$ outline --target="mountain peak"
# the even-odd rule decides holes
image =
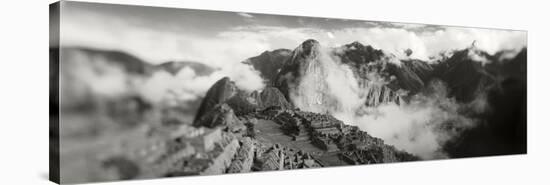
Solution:
[[[321,47],[319,42],[317,40],[311,39],[307,39],[309,40],[304,41],[301,45],[297,47],[294,54],[295,56],[299,54],[305,58],[318,56],[317,55],[321,52],[319,52],[320,48]]]
[[[470,48],[477,48],[476,44],[476,40],[474,40],[471,44]]]
[[[253,93],[252,98],[253,96],[260,107],[260,108],[264,109],[275,106],[286,109],[288,109],[292,108],[292,106],[286,99],[282,93],[277,88],[273,87],[267,87],[260,93],[257,92]]]
[[[349,44],[348,43],[348,47],[352,47],[361,48],[365,47],[363,44],[358,41],[355,41],[353,42]]]
[[[195,122],[201,118],[205,114],[212,109],[217,105],[223,103],[227,100],[236,95],[238,90],[234,82],[231,81],[229,77],[224,77],[219,80],[207,91],[206,95],[202,101],[202,102],[195,117]]]
[[[319,42],[317,40],[313,39],[309,39],[305,40],[301,45],[304,46],[308,46],[319,45]]]

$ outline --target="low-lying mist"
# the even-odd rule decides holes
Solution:
[[[239,64],[220,69],[208,75],[203,76],[197,75],[193,68],[187,67],[182,68],[179,72],[173,75],[165,71],[157,71],[150,77],[145,79],[139,87],[140,94],[149,101],[154,102],[167,101],[165,102],[186,101],[193,100],[204,96],[210,87],[217,81],[226,76],[233,80],[238,88],[249,92],[260,89],[264,87],[263,81],[258,72],[254,71],[250,66],[243,64]]]
[[[133,74],[124,70],[123,66],[117,64],[120,62],[129,62],[127,61],[114,61],[110,57],[97,56],[90,54],[85,51],[74,49],[66,49],[62,59],[61,81],[61,93],[80,94],[90,94],[105,97],[112,97],[136,93],[152,103],[156,103],[166,99],[173,100],[190,100],[204,95],[209,88],[218,80],[226,76],[230,77],[240,89],[248,91],[258,90],[264,87],[264,83],[258,72],[250,66],[241,63],[237,63],[219,68],[215,68],[215,71],[206,75],[198,75],[192,67],[184,67],[174,74],[172,74],[164,70],[155,70],[150,74]],[[83,99],[87,97],[76,96],[72,99]]]
[[[387,143],[417,155],[425,159],[446,158],[447,156],[442,149],[444,144],[458,136],[464,130],[476,126],[476,120],[468,117],[461,114],[465,105],[458,103],[452,98],[448,98],[445,83],[438,81],[430,83],[427,91],[413,96],[410,100],[399,105],[392,103],[388,103],[375,107],[363,107],[358,111],[354,120],[351,124],[357,125],[361,129],[366,131],[374,136],[382,138]]]
[[[381,87],[390,83],[375,72],[367,75],[368,79],[357,79],[348,65],[341,63],[338,57],[332,54],[331,50],[320,48],[321,54],[313,60],[309,61],[306,68],[300,72],[304,75],[295,84],[291,85],[290,92],[291,101],[298,107],[304,110],[321,113],[328,113],[343,121],[347,124],[354,125],[374,136],[383,139],[386,143],[419,156],[424,159],[446,158],[447,154],[441,149],[445,143],[454,139],[464,130],[476,126],[476,120],[463,115],[463,111],[466,107],[471,108],[484,109],[484,98],[478,98],[475,104],[463,105],[448,97],[446,84],[437,80],[428,83],[423,91],[415,95],[408,96],[406,101],[402,101],[398,104],[394,102],[382,102],[376,106],[366,106],[368,92],[380,93]],[[387,58],[388,61],[375,61],[378,62],[390,62],[391,58]]]

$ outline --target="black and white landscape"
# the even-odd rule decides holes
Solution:
[[[52,103],[59,108],[59,128],[51,127],[52,137],[59,137],[59,148],[53,153],[60,156],[60,178],[62,183],[71,183],[197,175],[206,175],[398,162],[518,154],[527,153],[527,33],[522,31],[322,18],[133,6],[66,2],[61,3],[59,46],[50,47],[51,61],[59,60],[59,68],[52,69],[52,79],[59,79],[59,100]]]

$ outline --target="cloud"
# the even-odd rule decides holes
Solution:
[[[83,50],[71,49],[63,50],[60,84],[61,95],[66,101],[67,105],[85,102],[89,95],[110,98],[115,98],[127,95],[138,95],[151,103],[159,104],[166,103],[172,105],[177,105],[203,97],[212,85],[217,81],[226,76],[235,81],[237,86],[242,90],[251,91],[263,88],[262,80],[257,73],[247,65],[235,65],[217,70],[210,74],[206,75],[198,75],[194,69],[190,67],[184,67],[179,72],[174,75],[164,70],[158,70],[149,76],[135,75],[129,74],[119,65],[117,65],[107,57],[99,56],[95,56]]]
[[[427,50],[427,53],[432,56],[437,53],[442,51],[467,48],[475,41],[476,47],[489,53],[490,54],[494,54],[499,51],[504,50],[518,50],[527,46],[527,33],[522,31],[501,30],[495,29],[467,28],[455,27],[450,27],[443,30],[422,34],[420,35]]]
[[[111,98],[115,98],[123,94],[128,93],[129,86],[131,79],[126,72],[117,65],[115,65],[110,61],[103,57],[94,57],[78,50],[64,50],[61,53],[60,78],[59,82],[60,86],[60,96],[64,100],[59,102],[64,106],[69,106],[84,103],[90,100],[90,93],[104,97]]]
[[[253,38],[262,38],[255,41],[264,41],[270,49],[287,48],[294,48],[306,39],[312,38],[317,40],[326,46],[331,47],[335,47],[356,41],[366,44],[393,54],[399,58],[409,58],[403,51],[410,48],[413,52],[410,58],[429,60],[433,56],[437,56],[442,52],[459,49],[463,49],[468,47],[475,41],[478,48],[492,54],[502,50],[518,50],[526,46],[527,38],[526,33],[521,31],[473,28],[451,27],[441,27],[435,30],[431,29],[422,32],[410,29],[421,29],[420,24],[400,24],[401,28],[378,27],[368,28],[346,28],[334,30],[326,30],[315,28],[295,28],[264,26],[241,26],[227,31],[222,34],[227,35],[236,35],[247,36]],[[408,25],[404,27],[401,25]]]
[[[138,86],[138,90],[141,95],[151,102],[159,103],[162,102],[183,102],[193,100],[204,96],[211,86],[217,81],[226,76],[235,81],[237,86],[242,90],[251,91],[263,88],[262,79],[256,76],[259,75],[245,65],[236,65],[230,68],[224,68],[214,72],[206,76],[197,75],[193,69],[189,67],[183,67],[175,76],[165,71],[157,71],[150,77],[144,80],[143,83]]]
[[[246,18],[254,18],[254,16],[250,14],[242,12],[238,12],[240,13],[236,13],[239,15]]]
[[[487,108],[486,99],[481,96],[468,105],[459,104],[453,99],[447,97],[447,87],[443,82],[435,81],[429,84],[425,91],[414,96],[409,101],[401,101],[400,106],[391,101],[383,102],[378,106],[366,106],[365,103],[369,97],[368,94],[381,94],[383,87],[389,83],[388,79],[383,78],[376,72],[369,73],[367,79],[356,79],[351,69],[346,65],[341,63],[339,58],[327,49],[319,45],[317,58],[308,58],[302,66],[301,76],[295,82],[289,84],[289,96],[294,105],[303,110],[320,113],[328,113],[348,124],[357,126],[362,130],[376,137],[382,138],[386,143],[419,156],[424,159],[443,158],[447,157],[442,148],[445,143],[452,140],[461,132],[476,125],[475,120],[462,115],[459,111],[465,107],[470,108],[477,112],[484,112]],[[375,101],[379,101],[379,97],[375,97]],[[392,62],[386,60],[377,62]]]
[[[403,51],[410,48],[413,52],[410,57],[425,60],[429,60],[430,56],[435,56],[444,51],[459,49],[463,49],[469,47],[473,41],[476,41],[476,46],[480,49],[487,51],[491,55],[501,50],[508,49],[512,49],[517,50],[526,46],[526,33],[519,31],[495,30],[472,28],[447,27],[441,30],[422,32],[416,32],[401,28],[388,28],[376,27],[374,28],[350,28],[337,31],[333,31],[335,40],[340,43],[349,43],[357,40],[364,44],[392,53],[400,58],[407,58]]]
[[[198,77],[191,69],[184,69],[175,76],[163,73],[156,73],[149,79],[145,80],[144,86],[148,89],[155,89],[142,92],[151,100],[157,101],[166,97],[165,92],[179,95],[179,99],[187,99],[195,97],[203,93],[216,81],[225,76],[230,77],[241,89],[250,91],[261,89],[264,85],[258,72],[253,70],[250,66],[242,63],[245,59],[256,55],[270,48],[269,44],[262,41],[263,38],[229,33],[221,33],[211,37],[181,32],[168,31],[158,28],[141,27],[134,25],[128,20],[122,20],[95,14],[82,14],[64,17],[62,28],[63,33],[61,41],[63,46],[80,46],[113,50],[121,50],[137,56],[153,64],[158,64],[163,62],[185,60],[203,63],[219,70],[206,77]]]
[[[193,100],[204,95],[206,91],[210,88],[210,84],[214,83],[218,80],[223,77],[218,71],[208,76],[197,76],[194,70],[188,67],[183,67],[175,76],[165,71],[156,71],[151,77],[144,80],[143,83],[138,86],[138,91],[140,95],[150,102],[159,103],[165,102],[166,103],[172,103],[183,102]]]
[[[428,25],[423,24],[409,23],[399,23],[395,22],[393,23],[389,23],[392,25],[398,28],[413,29],[419,29],[424,28]]]
[[[300,109],[319,113],[329,113],[335,115],[339,115],[339,118],[350,117],[349,113],[353,113],[356,109],[362,105],[358,92],[359,90],[358,84],[350,67],[341,63],[338,57],[332,55],[329,49],[320,46],[317,49],[319,52],[316,58],[305,59],[309,61],[301,66],[305,68],[299,73],[303,75],[295,84],[291,81],[289,85],[290,98],[294,105],[300,107]]]
[[[132,53],[153,63],[157,63],[175,59],[180,60],[185,59],[194,60],[216,66],[232,65],[264,51],[282,48],[292,49],[308,38],[314,38],[329,47],[335,47],[355,41],[392,53],[400,58],[405,58],[404,50],[409,49],[413,51],[411,58],[427,60],[443,51],[466,48],[475,40],[477,47],[492,54],[504,49],[516,49],[526,46],[527,39],[526,32],[507,30],[455,27],[440,27],[434,30],[417,31],[429,25],[416,24],[388,23],[393,26],[357,27],[327,30],[322,28],[306,27],[264,26],[255,24],[251,25],[237,25],[233,28],[210,35],[197,33],[193,34],[184,30],[176,31],[166,31],[173,29],[141,26],[132,21],[108,17],[98,14],[84,12],[63,17],[62,26],[63,33],[62,44],[69,45],[83,45],[104,48],[120,49]],[[237,13],[242,16],[247,17],[253,16],[246,13]]]
[[[527,45],[527,32],[505,30],[453,27],[447,27],[425,31],[417,31],[421,26],[411,24],[388,27],[378,23],[363,27],[328,29],[312,27],[299,27],[248,25],[237,25],[233,28],[211,34],[192,33],[168,27],[154,27],[141,25],[139,20],[126,20],[85,11],[61,17],[61,45],[66,46],[82,46],[105,49],[123,50],[139,57],[153,64],[175,60],[190,60],[206,64],[219,70],[207,76],[199,76],[190,68],[185,68],[175,75],[164,72],[158,72],[147,78],[132,83],[137,92],[151,102],[176,101],[187,101],[203,95],[214,82],[225,76],[229,76],[241,88],[247,90],[259,89],[263,87],[262,81],[257,72],[241,62],[264,51],[282,48],[294,48],[307,39],[314,38],[327,47],[336,47],[355,41],[389,52],[400,58],[406,57],[403,51],[410,48],[413,52],[411,58],[427,60],[443,51],[467,48],[475,40],[477,47],[492,54],[504,49],[516,50]],[[445,91],[439,91],[414,98],[410,103],[399,105],[388,104],[373,108],[363,107],[365,87],[357,87],[357,81],[347,66],[342,66],[334,56],[323,54],[318,67],[324,69],[324,73],[312,73],[299,84],[293,98],[295,104],[313,111],[328,112],[350,124],[354,124],[376,136],[395,146],[426,158],[437,158],[443,156],[440,152],[441,144],[453,138],[456,132],[471,126],[474,121],[457,113],[462,106],[442,95]],[[85,91],[89,89],[92,93],[108,96],[127,92],[128,78],[121,71],[106,64],[98,66],[107,73],[94,73],[90,70],[99,67],[84,62],[63,80],[80,80],[84,84],[66,82],[62,84],[63,92]],[[328,108],[315,105],[318,93],[310,90],[318,88],[315,81],[324,77],[322,88],[332,107]],[[477,111],[488,110],[486,100],[480,98],[470,105]],[[376,78],[372,78],[368,87],[376,87]],[[254,18],[248,13],[237,13],[246,18]],[[93,60],[89,58],[76,56],[78,61]]]
[[[334,39],[334,35],[329,31],[328,33],[327,31],[327,35],[330,39]]]
[[[356,116],[353,124],[373,135],[373,136],[382,138],[386,143],[419,156],[424,159],[446,158],[447,154],[444,152],[443,147],[446,143],[456,138],[463,131],[474,127],[478,124],[476,120],[463,115],[459,112],[467,105],[458,104],[454,99],[448,98],[445,85],[441,82],[431,83],[429,88],[436,89],[429,93],[414,96],[409,102],[398,105],[392,103],[386,104],[376,107],[363,107]],[[483,103],[479,100],[478,103]]]

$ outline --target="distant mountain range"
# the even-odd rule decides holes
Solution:
[[[407,101],[410,97],[427,90],[427,85],[434,80],[442,81],[448,86],[448,96],[463,104],[472,103],[481,96],[485,96],[491,109],[482,113],[471,110],[465,111],[464,114],[480,119],[483,123],[479,127],[469,130],[456,140],[446,145],[446,150],[454,157],[460,157],[514,153],[526,153],[526,128],[527,54],[527,47],[517,51],[508,50],[500,51],[492,55],[476,47],[474,42],[471,47],[447,52],[444,56],[437,60],[429,61],[414,59],[398,59],[393,55],[358,42],[354,42],[335,48],[330,48],[330,53],[338,57],[341,63],[349,66],[360,83],[364,80],[369,82],[374,74],[388,83],[368,89],[369,96],[366,100],[365,105],[374,106],[384,103],[391,102]],[[252,66],[259,71],[267,82],[280,90],[289,102],[289,88],[303,76],[311,62],[319,61],[319,43],[314,40],[307,40],[290,53],[286,50],[266,51],[260,55],[249,59]],[[278,75],[274,75],[275,71],[279,71]]]
[[[464,114],[484,121],[481,126],[467,131],[457,139],[445,144],[445,150],[453,157],[459,157],[526,152],[526,84],[527,48],[518,51],[501,51],[492,55],[474,46],[449,52],[438,60],[426,61],[415,59],[399,59],[394,55],[361,43],[355,42],[334,48],[325,48],[322,52],[319,41],[307,40],[293,50],[283,49],[268,51],[242,61],[255,69],[266,82],[266,88],[252,93],[239,90],[229,78],[222,79],[212,86],[202,99],[197,99],[192,107],[185,109],[193,113],[195,125],[211,124],[212,120],[225,117],[217,114],[221,111],[227,113],[229,108],[235,116],[243,116],[253,110],[261,110],[274,107],[291,110],[297,108],[290,96],[291,89],[306,75],[315,70],[315,66],[321,59],[323,51],[339,59],[336,63],[348,66],[361,88],[365,90],[365,106],[372,107],[387,103],[399,104],[409,101],[411,97],[426,92],[428,84],[435,80],[444,82],[448,88],[448,97],[464,104],[472,103],[481,95],[485,96],[492,110],[479,113],[469,109]],[[185,67],[190,67],[198,76],[208,76],[218,69],[199,62],[185,61],[172,61],[153,65],[125,52],[83,48],[63,48],[65,53],[82,55],[89,58],[91,62],[104,62],[121,67],[128,75],[149,76],[156,71],[162,70],[174,75]],[[309,102],[330,104],[331,99],[327,99],[322,85],[318,85],[316,90],[321,98],[316,97]],[[146,102],[136,97],[139,105],[148,106]],[[103,60],[92,60],[99,58]]]
[[[64,123],[58,133],[63,141],[60,150],[64,164],[72,165],[62,169],[62,174],[79,179],[98,180],[227,173],[397,162],[422,160],[422,158],[395,147],[363,130],[336,118],[332,109],[347,110],[341,101],[369,108],[391,105],[405,106],[421,97],[425,99],[440,98],[429,96],[434,90],[433,83],[445,84],[444,102],[451,102],[459,107],[456,111],[462,118],[479,121],[474,127],[458,131],[446,122],[437,128],[460,134],[455,138],[445,142],[441,149],[450,158],[526,153],[527,127],[527,48],[517,51],[501,51],[492,55],[474,46],[447,52],[430,61],[397,57],[382,50],[356,42],[333,48],[323,48],[318,41],[310,39],[305,41],[293,50],[281,49],[266,52],[242,61],[258,72],[265,82],[266,88],[251,92],[242,91],[229,77],[223,77],[213,84],[205,94],[183,102],[171,102],[155,103],[140,95],[141,88],[162,88],[165,81],[154,81],[152,86],[139,87],[160,72],[162,77],[179,75],[183,68],[191,68],[197,77],[208,77],[219,69],[194,61],[171,61],[154,65],[125,52],[84,48],[62,48],[60,68],[53,70],[60,75],[59,103],[51,104],[60,108],[60,123]],[[132,175],[106,168],[124,169],[133,168]],[[449,109],[445,104],[428,104],[435,109]],[[361,95],[361,99],[343,100],[351,97],[336,97]],[[409,56],[414,51],[406,50]],[[54,127],[51,133],[57,133]]]

